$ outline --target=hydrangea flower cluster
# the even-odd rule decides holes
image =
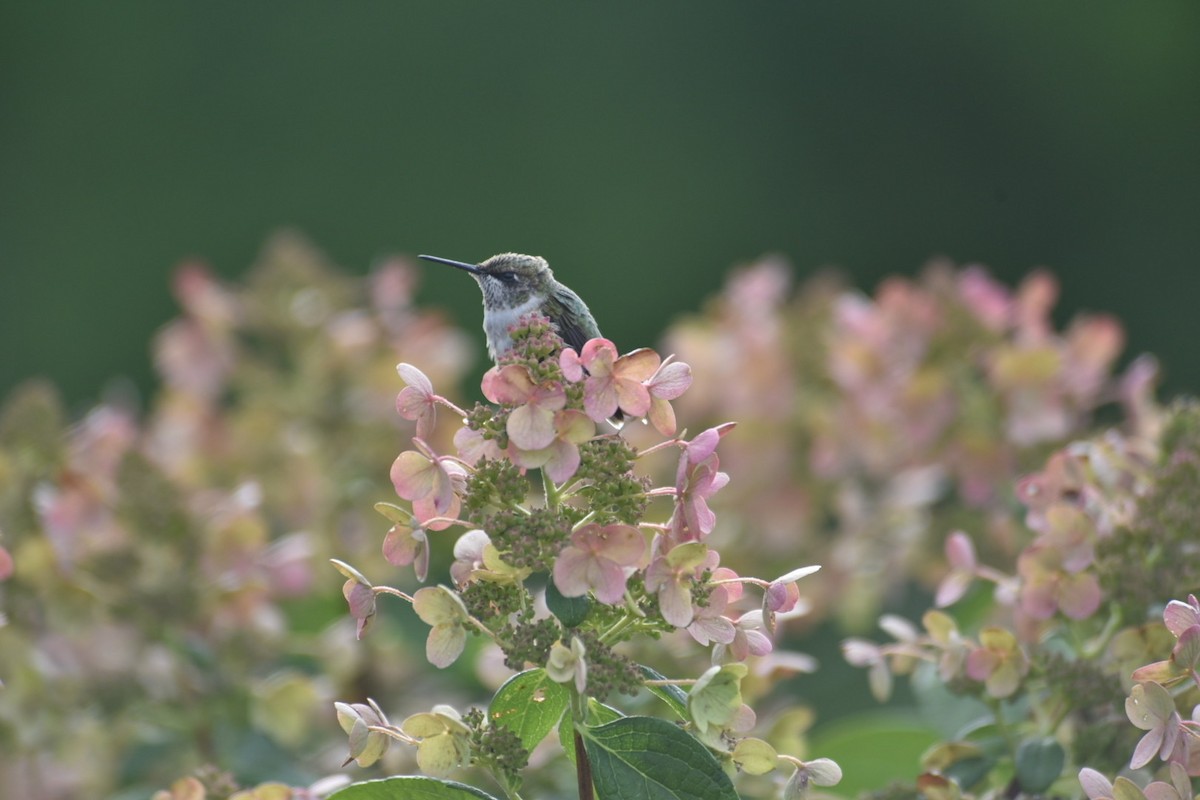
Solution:
[[[1095,407],[1119,399],[1135,403],[1155,374],[1151,362],[1137,361],[1122,380],[1111,375],[1125,338],[1121,326],[1110,315],[1082,315],[1060,332],[1051,318],[1059,287],[1047,272],[1034,272],[1014,290],[997,282],[982,268],[933,264],[917,279],[890,277],[870,296],[823,276],[792,292],[789,268],[770,258],[736,272],[703,314],[677,323],[668,331],[667,346],[695,367],[698,387],[677,402],[679,413],[712,423],[729,417],[743,421],[738,436],[722,451],[726,462],[742,480],[719,500],[727,533],[753,529],[763,540],[755,550],[766,562],[797,550],[815,554],[825,568],[814,586],[814,614],[834,613],[850,629],[865,629],[886,598],[914,576],[925,580],[942,532],[957,526],[988,533],[988,553],[1009,558],[1021,546],[1012,539],[1012,480],[1038,465],[1047,451],[1085,433]],[[1087,603],[1087,586],[1062,599]],[[1050,576],[1062,566],[1048,562],[1040,567]],[[753,558],[734,566],[759,569]]]
[[[1164,409],[1144,402],[1125,432],[1112,431],[1052,453],[1043,469],[1020,479],[1015,491],[1026,507],[1027,542],[1006,570],[982,564],[969,537],[959,530],[946,539],[945,554],[949,568],[934,597],[939,608],[924,613],[921,629],[892,615],[879,622],[894,641],[883,644],[853,637],[843,644],[849,662],[867,669],[872,693],[886,700],[895,674],[919,673],[961,696],[983,700],[961,739],[946,741],[926,755],[924,780],[939,782],[941,796],[988,796],[998,791],[1077,792],[1079,784],[1090,798],[1164,798],[1192,800],[1192,779],[1200,776],[1200,606],[1192,590],[1200,581],[1194,520],[1200,487],[1200,406],[1185,403]],[[966,713],[970,706],[941,697],[941,713]],[[1104,776],[1121,772],[1114,782]]]
[[[530,750],[555,727],[575,763],[581,797],[613,796],[613,785],[636,775],[641,766],[613,766],[604,723],[647,734],[661,719],[624,715],[604,703],[613,694],[657,693],[680,720],[656,747],[679,747],[693,766],[654,777],[670,785],[695,779],[694,769],[713,775],[712,797],[735,797],[728,775],[782,771],[796,798],[809,781],[832,783],[837,767],[779,755],[767,741],[748,736],[755,716],[741,698],[746,658],[771,653],[776,620],[798,608],[798,581],[818,568],[801,567],[770,581],[740,576],[723,565],[711,539],[717,520],[707,501],[729,482],[716,451],[733,424],[718,425],[691,437],[678,432],[672,404],[691,384],[690,366],[643,348],[621,356],[610,341],[593,338],[579,352],[563,347],[548,320],[533,314],[511,328],[515,349],[482,377],[482,391],[490,404],[464,410],[442,395],[415,365],[401,363],[398,411],[418,424],[413,448],[397,456],[390,472],[395,491],[408,505],[381,503],[376,507],[393,524],[383,543],[384,556],[394,566],[412,566],[418,579],[426,580],[431,549],[457,528],[449,581],[412,592],[374,584],[347,563],[334,562],[345,577],[344,592],[361,637],[376,618],[378,597],[405,599],[429,629],[425,655],[434,666],[446,669],[463,655],[472,637],[499,651],[514,674],[498,693],[486,715],[441,705],[392,725],[375,705],[338,703],[339,717],[350,738],[350,757],[365,766],[379,759],[391,739],[414,745],[421,770],[435,779],[472,764],[483,767],[509,797],[516,797]],[[712,651],[713,667],[699,677],[670,680],[631,659],[625,645],[636,638],[678,635],[685,633]],[[451,453],[437,452],[421,434],[442,409],[463,420]],[[635,469],[645,458],[676,452],[674,482],[656,487]],[[498,712],[516,703],[549,702],[554,713],[531,730],[526,716]],[[664,438],[640,451],[621,435],[621,426],[639,426],[639,417]],[[541,473],[536,493],[527,476]],[[626,786],[620,797],[641,797]]]
[[[160,385],[139,410],[127,387],[118,383],[101,403],[74,420],[53,387],[34,381],[18,389],[0,405],[0,793],[23,798],[106,797],[126,792],[147,796],[200,764],[219,762],[229,770],[228,752],[272,753],[239,768],[239,779],[253,785],[291,772],[291,763],[313,764],[314,776],[338,768],[332,750],[329,702],[365,679],[386,690],[403,685],[404,674],[368,666],[327,582],[317,566],[330,556],[374,552],[368,533],[377,516],[361,501],[388,490],[387,478],[371,471],[394,456],[392,441],[404,424],[394,411],[396,359],[430,355],[432,379],[454,385],[468,367],[468,339],[440,315],[412,304],[418,272],[402,260],[386,260],[366,278],[342,275],[297,235],[283,233],[271,240],[243,283],[226,282],[195,261],[178,269],[173,288],[182,311],[156,335],[153,352]],[[239,788],[223,772],[180,781],[171,795],[227,797]]]

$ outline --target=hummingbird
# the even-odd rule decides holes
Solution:
[[[419,255],[420,259],[449,265],[470,273],[479,285],[483,295],[484,315],[483,327],[486,335],[488,352],[495,363],[514,346],[507,330],[523,315],[538,312],[549,319],[554,329],[567,346],[579,351],[588,340],[602,336],[588,307],[576,293],[555,279],[545,258],[515,253],[501,253],[493,256],[477,265],[429,255]]]

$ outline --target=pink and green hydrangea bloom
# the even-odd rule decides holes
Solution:
[[[620,602],[624,594],[629,572],[642,563],[646,550],[645,536],[633,526],[616,524],[602,527],[591,523],[571,533],[570,544],[562,550],[554,564],[553,577],[556,586],[565,597],[582,596],[591,591],[600,602],[612,605]]]

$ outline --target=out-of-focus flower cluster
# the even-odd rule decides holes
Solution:
[[[964,531],[951,533],[944,548],[949,568],[919,629],[905,620],[885,615],[880,624],[894,641],[882,644],[862,639],[847,639],[843,648],[849,662],[867,668],[872,691],[882,700],[891,692],[893,674],[918,673],[926,684],[935,680],[959,698],[941,694],[931,713],[976,717],[925,757],[926,780],[939,781],[941,796],[991,796],[1004,791],[1078,795],[1080,785],[1090,798],[1165,798],[1191,800],[1193,778],[1200,775],[1200,619],[1200,539],[1196,535],[1200,494],[1200,406],[1186,402],[1164,409],[1143,401],[1130,424],[1052,452],[1042,469],[1020,479],[1015,490],[1025,509],[1023,547],[1005,563],[984,564]]]
[[[765,775],[782,769],[777,785],[837,782],[837,765],[779,755],[770,743],[747,735],[756,721],[740,689],[748,658],[771,654],[777,619],[801,605],[797,581],[818,569],[804,566],[769,580],[743,577],[723,566],[711,538],[717,525],[708,501],[729,482],[716,451],[734,424],[719,424],[693,436],[677,435],[673,406],[692,382],[690,366],[643,348],[621,356],[609,340],[592,339],[578,351],[563,347],[547,319],[532,314],[510,329],[515,348],[482,377],[482,392],[489,402],[464,411],[434,391],[437,384],[412,364],[401,364],[400,413],[429,420],[442,408],[463,421],[451,450],[438,450],[419,436],[394,461],[390,474],[396,492],[408,505],[381,503],[376,507],[393,525],[383,542],[384,555],[393,566],[412,566],[419,580],[427,577],[430,550],[458,527],[449,581],[412,592],[371,583],[356,567],[334,561],[346,580],[343,591],[361,637],[376,620],[379,597],[399,597],[429,628],[425,654],[432,665],[445,669],[459,659],[474,636],[513,672],[485,714],[441,704],[392,725],[375,703],[338,703],[339,716],[349,738],[350,758],[365,767],[383,756],[391,739],[416,747],[420,770],[438,779],[471,764],[485,769],[510,797],[521,784],[531,749],[556,726],[573,758],[586,758],[579,732],[621,718],[638,731],[651,724],[604,704],[614,694],[657,693],[665,699],[681,725],[729,774]],[[634,661],[637,640],[687,635],[711,651],[712,666],[695,678],[668,679]],[[659,453],[675,464],[673,479],[654,487],[642,463]],[[658,433],[658,442],[639,449],[623,437],[615,416],[642,435],[639,416]],[[549,723],[533,732],[522,707],[544,702]],[[657,779],[684,785],[693,779],[666,771]],[[526,476],[541,472],[535,487]]]
[[[71,424],[53,389],[36,381],[15,392],[0,408],[0,779],[4,796],[40,799],[108,796],[120,786],[161,787],[203,762],[218,763],[245,776],[302,778],[338,766],[330,744],[329,701],[352,685],[394,686],[407,678],[413,659],[361,657],[335,597],[316,564],[374,549],[376,517],[364,505],[387,486],[377,473],[407,426],[395,415],[395,362],[425,357],[433,380],[453,387],[468,366],[464,334],[411,303],[416,273],[403,261],[384,262],[366,281],[340,276],[295,235],[273,239],[242,286],[226,285],[199,264],[186,264],[176,274],[174,289],[183,313],[160,331],[153,350],[162,385],[141,414],[118,394]],[[201,797],[191,779],[175,785],[172,796]],[[443,429],[426,424],[421,434],[436,442]]]
[[[688,419],[742,421],[738,436],[724,451],[726,465],[743,479],[717,501],[730,537],[752,530],[763,539],[754,552],[766,560],[788,552],[814,553],[823,566],[813,620],[835,612],[844,623],[859,629],[872,619],[887,595],[913,579],[932,580],[936,543],[947,529],[961,528],[977,532],[988,554],[1011,556],[1021,545],[1014,531],[1012,487],[1019,474],[1037,467],[1048,451],[1085,432],[1098,405],[1123,400],[1131,416],[1140,413],[1155,371],[1149,362],[1137,362],[1122,379],[1111,375],[1125,335],[1115,319],[1102,315],[1080,316],[1061,332],[1050,318],[1059,289],[1050,274],[1037,271],[1011,291],[979,268],[933,264],[918,279],[890,278],[870,297],[823,276],[793,293],[787,266],[771,259],[737,271],[704,314],[676,323],[667,334],[667,346],[694,367],[697,387],[675,404]],[[754,554],[734,566],[757,567]]]

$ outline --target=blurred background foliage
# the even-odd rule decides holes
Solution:
[[[625,347],[654,342],[671,317],[716,291],[728,266],[778,251],[804,272],[836,263],[865,288],[887,273],[912,272],[933,255],[985,263],[1010,283],[1038,264],[1053,268],[1066,286],[1061,318],[1081,309],[1114,310],[1129,323],[1131,350],[1158,352],[1174,389],[1200,384],[1190,348],[1200,329],[1189,303],[1197,293],[1200,101],[1200,7],[1191,2],[993,3],[978,2],[733,4],[718,2],[481,4],[457,1],[432,3],[167,4],[131,1],[118,7],[6,2],[0,10],[0,387],[0,394],[31,374],[48,375],[77,403],[95,397],[113,376],[130,376],[145,390],[153,380],[145,342],[171,315],[167,271],[184,256],[200,255],[228,278],[252,262],[265,234],[281,225],[297,225],[336,261],[361,273],[388,252],[429,252],[472,261],[506,249],[543,254],[591,304],[607,333]],[[475,328],[478,299],[460,275],[426,280],[422,296]]]

